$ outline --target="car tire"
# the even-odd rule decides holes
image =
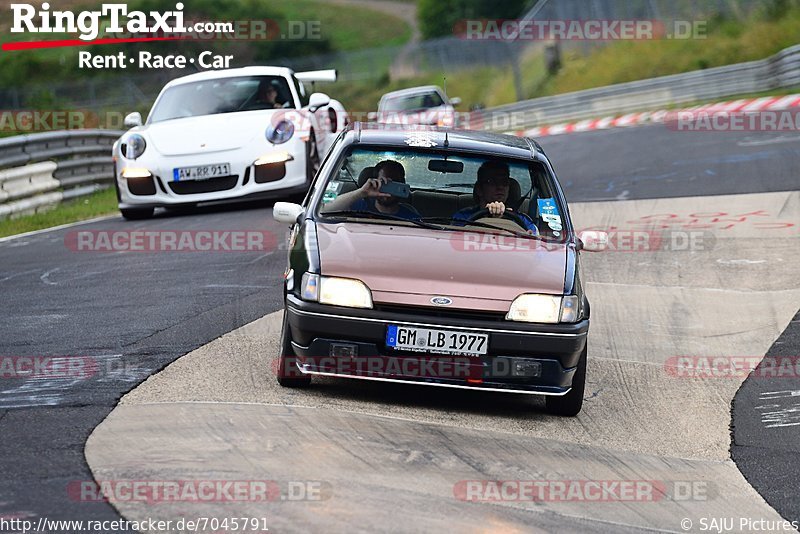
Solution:
[[[564,396],[547,396],[545,408],[547,412],[556,415],[571,417],[575,416],[581,411],[585,390],[587,359],[587,348],[585,347],[582,353],[576,370],[573,376],[572,387],[570,391]]]
[[[279,360],[277,372],[277,381],[282,387],[293,388],[299,388],[308,387],[311,383],[311,376],[289,376],[292,374],[299,374],[299,370],[292,371],[289,367],[296,366],[294,359],[295,355],[291,343],[291,333],[288,324],[288,317],[285,310],[283,319],[280,337],[281,341],[280,346]]]
[[[154,213],[154,208],[150,207],[151,208],[121,208],[120,211],[123,217],[128,220],[138,220],[147,219],[152,217]]]
[[[113,182],[118,203],[122,203],[121,197],[121,193],[119,187],[119,185],[117,179],[117,170],[116,163],[114,163],[113,168]]]
[[[308,185],[310,186],[320,166],[320,160],[318,147],[316,143],[315,134],[312,129],[310,132],[308,141],[306,147],[306,173],[307,175],[306,180]]]

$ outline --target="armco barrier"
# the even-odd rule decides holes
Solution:
[[[0,219],[16,214],[34,212],[68,198],[90,193],[102,187],[108,187],[113,177],[113,163],[111,157],[111,146],[124,132],[104,130],[67,130],[17,136],[0,139],[0,207]]]
[[[767,59],[625,83],[548,97],[543,97],[487,109],[482,113],[503,114],[513,118],[512,129],[521,130],[542,126],[593,118],[605,115],[618,114],[656,109],[674,104],[716,99],[738,94],[754,93],[776,89],[800,86],[800,45],[794,45]]]
[[[52,176],[58,165],[51,161],[47,161],[0,171],[0,201],[14,200],[54,190],[60,186],[59,182]]]

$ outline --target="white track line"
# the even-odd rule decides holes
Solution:
[[[108,215],[61,225],[43,229],[13,235],[0,238],[0,243],[20,238],[27,237],[44,233],[57,230],[91,223],[120,217],[119,213],[114,215]]]

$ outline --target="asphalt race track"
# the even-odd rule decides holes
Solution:
[[[87,379],[71,376],[43,379],[8,378],[0,381],[0,468],[5,478],[0,490],[0,516],[48,516],[68,519],[115,517],[114,510],[105,505],[72,502],[65,489],[68,482],[92,479],[83,456],[83,446],[91,430],[102,421],[122,394],[163,366],[191,350],[280,306],[279,278],[285,260],[279,253],[223,253],[212,256],[203,253],[141,254],[74,252],[66,246],[68,232],[80,227],[111,231],[126,229],[271,229],[282,240],[284,231],[266,217],[266,209],[251,208],[240,211],[213,211],[192,217],[164,217],[141,223],[132,223],[116,218],[77,227],[0,242],[2,292],[3,296],[2,355],[13,356],[88,357],[100,363],[100,371]]]
[[[0,356],[87,357],[102,365],[91,377],[0,379],[0,468],[5,476],[0,492],[0,517],[100,519],[117,517],[171,519],[193,516],[265,516],[271,530],[418,530],[436,528],[596,531],[682,530],[681,519],[691,519],[697,532],[702,517],[800,518],[791,482],[798,480],[795,392],[800,389],[797,378],[746,380],[741,376],[684,376],[674,370],[675,358],[788,356],[800,354],[797,331],[800,206],[800,136],[765,133],[687,133],[651,126],[548,137],[542,141],[566,190],[576,226],[627,229],[650,221],[678,232],[699,230],[704,240],[699,248],[584,254],[584,270],[593,311],[587,396],[581,416],[568,420],[545,415],[534,398],[322,379],[307,391],[279,389],[270,371],[276,351],[284,251],[245,253],[89,253],[70,250],[68,234],[76,229],[265,230],[282,244],[286,229],[271,220],[268,205],[237,209],[206,208],[191,215],[133,223],[114,218],[0,242],[0,277],[5,319],[0,326]],[[118,502],[115,507],[74,497],[70,483],[91,480],[236,480],[315,481],[322,489],[320,499],[258,503]],[[655,502],[465,502],[459,489],[470,480],[557,480],[658,481],[664,490]],[[735,396],[733,458],[731,462],[731,405]]]

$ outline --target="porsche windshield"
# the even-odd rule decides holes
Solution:
[[[236,112],[292,107],[292,97],[287,80],[281,76],[245,76],[242,77],[218,78],[177,85],[167,89],[157,102],[150,116],[151,123],[180,118]]]
[[[451,152],[434,152],[410,148],[390,150],[359,147],[349,152],[343,159],[338,169],[325,185],[320,213],[324,216],[377,224],[401,221],[419,225],[439,224],[442,229],[455,230],[468,227],[470,231],[494,230],[487,223],[526,235],[534,235],[552,241],[564,241],[566,232],[562,219],[563,210],[558,200],[552,180],[545,166],[538,162]],[[509,212],[502,217],[486,213],[486,204],[501,202]],[[367,182],[377,180],[373,187]],[[392,183],[386,186],[387,176]],[[381,188],[377,195],[374,188]]]

